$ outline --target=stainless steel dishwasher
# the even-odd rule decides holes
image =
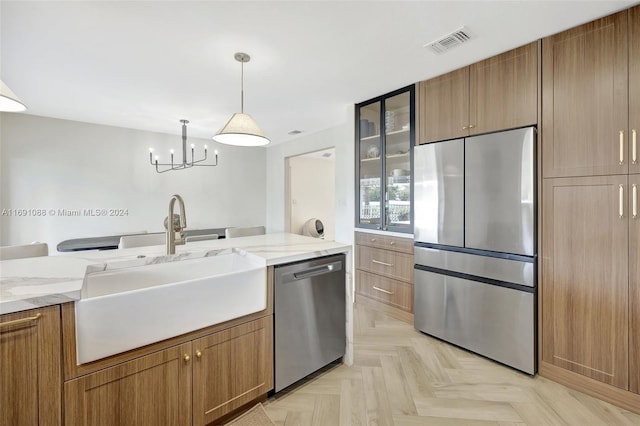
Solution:
[[[275,267],[274,300],[274,309],[275,393],[285,388],[344,355],[346,346],[346,337],[345,326],[346,320],[345,255],[339,254]]]

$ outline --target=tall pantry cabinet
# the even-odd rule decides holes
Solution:
[[[629,37],[629,123],[631,146],[631,160],[629,182],[631,190],[631,200],[632,208],[630,224],[630,243],[629,247],[630,253],[629,277],[630,315],[630,390],[640,395],[640,220],[638,208],[640,185],[640,161],[638,149],[638,138],[640,131],[640,5],[629,10],[629,22],[630,26]]]
[[[541,374],[567,384],[574,385],[618,404],[632,406],[640,403],[640,273],[640,222],[637,203],[640,180],[637,135],[640,125],[640,7],[636,7],[543,39],[542,104],[542,272],[541,299],[542,311]]]

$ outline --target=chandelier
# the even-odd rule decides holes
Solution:
[[[200,164],[207,160],[208,149],[206,143],[204,146],[204,157],[198,160],[194,159],[195,144],[190,144],[190,161],[187,161],[187,125],[189,121],[185,119],[179,120],[182,124],[182,160],[179,164],[174,161],[174,150],[170,149],[170,163],[159,163],[159,155],[153,156],[154,149],[149,147],[149,154],[150,164],[155,167],[157,173],[162,173],[174,170],[182,170],[197,166],[208,166],[210,167],[217,166],[218,160],[218,152],[214,150],[215,160],[214,164]]]

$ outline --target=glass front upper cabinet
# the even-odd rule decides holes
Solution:
[[[413,232],[412,191],[411,177],[413,160],[412,153],[415,138],[414,133],[415,122],[414,115],[414,86],[410,86],[357,105],[356,106],[356,174],[357,188],[356,227],[408,233]]]

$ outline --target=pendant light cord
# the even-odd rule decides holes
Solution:
[[[244,61],[241,61],[241,113],[243,113],[244,101],[244,78],[243,73]]]

